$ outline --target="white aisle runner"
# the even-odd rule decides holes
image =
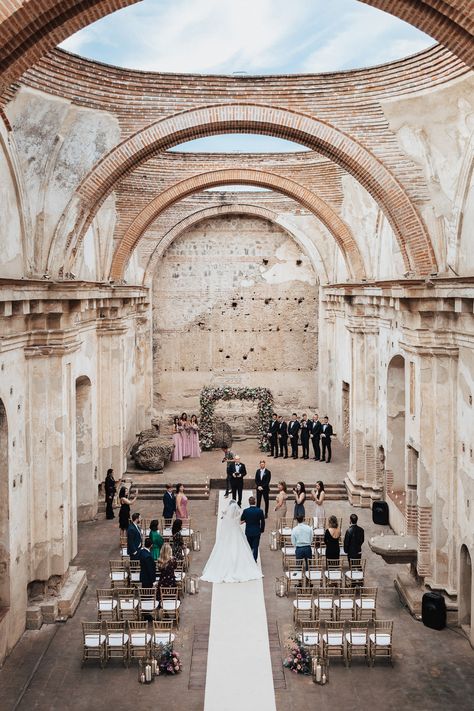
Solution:
[[[240,711],[244,709],[258,709],[258,711],[276,711],[266,614],[262,580],[239,583],[213,584],[210,630],[208,653],[204,711]],[[220,516],[228,501],[221,490],[219,497],[219,510],[216,535],[219,535]],[[243,507],[248,506],[249,492],[244,490],[242,503]]]

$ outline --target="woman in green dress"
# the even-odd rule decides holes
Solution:
[[[159,559],[161,550],[164,540],[162,536],[158,530],[158,520],[152,520],[150,523],[150,538],[152,542],[152,546],[151,550],[154,560],[156,561]]]

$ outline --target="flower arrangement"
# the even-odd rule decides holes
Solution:
[[[252,388],[246,387],[241,388],[228,386],[222,387],[206,387],[201,391],[200,402],[200,443],[202,448],[206,450],[212,449],[213,445],[212,421],[215,407],[215,402],[220,399],[225,400],[237,399],[242,400],[252,400],[258,402],[258,433],[260,449],[264,451],[268,449],[267,436],[268,423],[270,422],[273,410],[273,396],[269,389],[261,387]]]
[[[292,639],[287,646],[288,650],[288,654],[283,663],[285,667],[290,669],[294,673],[307,675],[311,674],[311,655],[307,648],[300,644],[296,639]]]
[[[173,650],[170,645],[165,645],[162,655],[159,662],[159,669],[161,674],[173,675],[178,673],[182,671],[182,665],[179,653]]]

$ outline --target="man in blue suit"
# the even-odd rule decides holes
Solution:
[[[244,510],[241,516],[241,521],[246,523],[245,534],[253,554],[255,561],[258,557],[258,553],[260,537],[265,528],[265,517],[262,509],[256,506],[256,499],[252,495],[249,499],[249,507]]]
[[[171,484],[167,482],[166,486],[166,490],[163,495],[163,519],[172,519],[176,511],[176,500],[173,492],[173,488]]]
[[[140,526],[140,513],[134,512],[127,531],[127,552],[131,560],[139,560],[139,553],[142,546],[142,534]]]
[[[143,588],[151,588],[156,580],[156,565],[152,554],[150,550],[152,544],[151,539],[147,537],[143,548],[139,551],[140,569],[140,583]]]

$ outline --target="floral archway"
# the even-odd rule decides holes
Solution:
[[[273,408],[273,396],[269,389],[261,387],[252,388],[223,386],[224,387],[206,387],[201,391],[200,400],[200,442],[202,449],[209,450],[213,448],[213,430],[212,425],[215,406],[216,401],[236,399],[257,401],[258,405],[258,436],[260,448],[264,450],[267,448],[267,443],[266,434],[268,430],[268,424],[271,419]]]

